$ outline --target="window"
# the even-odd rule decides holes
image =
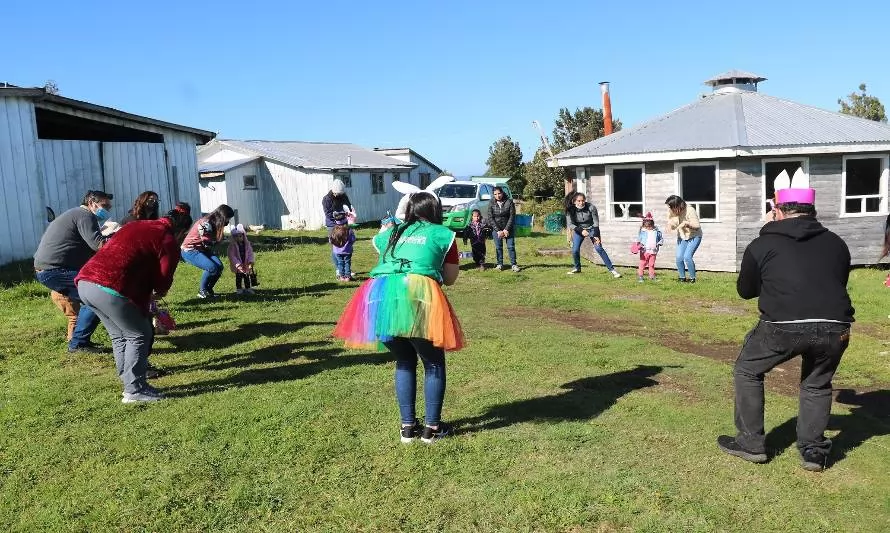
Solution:
[[[247,190],[250,189],[257,189],[256,176],[254,175],[246,175],[242,177],[243,181],[243,189]]]
[[[343,183],[346,188],[351,188],[352,186],[351,179],[351,175],[347,173],[339,173],[334,175],[334,179],[338,179],[343,182]]]
[[[609,211],[611,219],[621,219],[642,218],[644,211],[644,173],[642,167],[607,167],[607,178]]]
[[[849,156],[844,158],[842,215],[856,216],[882,214],[887,212],[888,167],[888,156],[873,157]]]
[[[774,200],[775,193],[774,182],[777,176],[784,170],[790,179],[798,169],[802,169],[804,174],[808,174],[808,159],[776,159],[774,160],[763,160],[763,180],[764,206],[765,212],[771,211],[772,207],[770,201]]]
[[[382,173],[378,174],[373,173],[370,175],[371,183],[372,194],[384,194],[384,176]]]
[[[420,173],[419,175],[420,177],[419,186],[421,189],[425,189],[431,182],[431,174],[429,173]]]
[[[400,181],[400,173],[394,172],[392,178],[392,180],[393,182]]]
[[[468,199],[472,199],[476,198],[477,190],[477,186],[469,184],[457,184],[449,183],[444,185],[438,190],[437,195],[441,198]]]
[[[717,220],[718,216],[717,204],[718,192],[718,167],[716,163],[694,163],[677,165],[678,187],[678,193],[688,205],[692,206],[697,212],[701,220]]]

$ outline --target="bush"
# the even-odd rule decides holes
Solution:
[[[526,200],[521,202],[517,202],[518,211],[525,214],[535,215],[536,220],[541,224],[546,216],[558,211],[563,212],[564,210],[563,203],[561,198],[552,198],[545,200]]]

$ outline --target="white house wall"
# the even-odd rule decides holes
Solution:
[[[0,264],[32,256],[47,224],[43,188],[38,169],[36,141],[36,122],[33,103],[25,98],[8,97],[0,99],[0,197],[0,225]]]
[[[200,204],[200,213],[210,213],[217,207],[222,204],[229,204],[227,196],[226,183],[224,176],[219,178],[204,180],[200,180],[199,184]],[[189,204],[193,206],[192,214],[193,218],[197,218],[197,210],[193,207],[199,204]]]
[[[87,190],[101,190],[105,187],[102,179],[103,169],[100,153],[100,141],[48,140],[37,140],[37,151],[39,168],[46,193],[46,203],[57,215],[67,210],[80,204]],[[127,200],[115,199],[119,202]]]
[[[269,227],[277,227],[280,223],[279,216],[271,219],[267,215],[265,206],[267,194],[270,188],[274,188],[274,184],[268,180],[261,180],[258,172],[256,163],[249,163],[227,171],[225,175],[225,191],[228,205],[237,211],[236,222],[246,225],[265,225]],[[257,187],[253,189],[244,189],[243,184],[244,176],[255,175]],[[208,211],[213,210],[217,206],[208,206]]]

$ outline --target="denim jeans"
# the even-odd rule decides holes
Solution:
[[[383,343],[396,356],[395,385],[396,396],[399,406],[401,422],[405,424],[413,424],[415,419],[416,383],[416,371],[418,355],[423,362],[424,370],[425,424],[431,426],[439,425],[446,386],[446,376],[445,353],[443,349],[435,347],[428,339],[397,337]]]
[[[351,267],[351,258],[352,254],[334,254],[335,259],[336,263],[337,273],[338,277],[350,277],[352,272]]]
[[[747,335],[734,369],[736,441],[746,450],[762,454],[765,450],[764,417],[764,375],[778,365],[798,355],[802,355],[799,401],[799,413],[797,421],[797,445],[800,450],[812,450],[828,455],[832,442],[823,435],[828,424],[832,398],[832,379],[849,342],[850,324],[823,322],[799,323],[776,323],[760,321]]]
[[[503,265],[503,247],[502,243],[506,240],[506,245],[511,265],[516,265],[515,238],[512,232],[509,233],[507,237],[500,237],[496,231],[493,238],[494,240],[494,246],[496,254],[496,263],[499,265]]]
[[[572,255],[574,263],[574,267],[577,271],[581,269],[580,251],[582,244],[586,238],[590,238],[592,243],[594,243],[593,236],[591,235],[585,237],[573,231],[572,236]],[[614,267],[607,253],[600,242],[600,244],[593,244],[594,249],[600,256],[606,268],[610,271],[614,269]]]
[[[212,292],[215,285],[221,276],[223,271],[223,265],[221,259],[211,253],[197,250],[183,250],[181,255],[185,262],[203,270],[204,272],[201,279],[200,286],[200,291],[205,292]]]
[[[82,304],[79,311],[72,337],[68,344],[68,349],[73,349],[90,344],[91,336],[100,323],[100,319],[90,307],[83,302],[74,283],[78,271],[64,268],[57,268],[37,272],[35,276],[37,281],[51,290],[58,292]]]
[[[700,234],[688,240],[684,240],[678,237],[677,241],[676,256],[676,262],[679,278],[685,278],[687,269],[689,274],[688,279],[696,279],[696,269],[693,257],[702,240],[702,235]]]

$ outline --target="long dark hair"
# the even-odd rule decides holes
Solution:
[[[211,224],[215,231],[215,241],[219,242],[222,240],[224,229],[229,220],[234,217],[234,210],[229,206],[225,204],[222,204],[207,216],[207,219]]]
[[[393,229],[386,248],[381,256],[394,252],[394,247],[406,230],[413,224],[421,221],[425,221],[437,224],[442,224],[442,206],[437,196],[427,192],[417,192],[410,195],[408,201],[406,209],[405,220]]]
[[[159,218],[158,194],[153,191],[145,191],[138,195],[129,213],[135,220],[155,220]],[[153,204],[150,200],[154,200]]]
[[[330,237],[330,241],[334,246],[341,247],[345,246],[349,239],[350,228],[344,224],[338,224],[333,227],[331,231]]]
[[[676,195],[671,195],[666,199],[665,203],[669,208],[674,215],[679,215],[687,206],[686,202],[680,196]]]

